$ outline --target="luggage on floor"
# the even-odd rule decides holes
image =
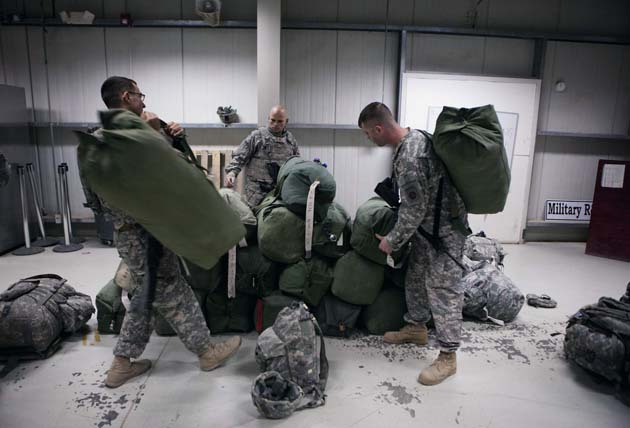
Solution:
[[[257,221],[256,217],[242,195],[230,188],[221,188],[219,192],[228,205],[236,212],[246,230],[246,240],[248,245],[255,244],[257,237]]]
[[[289,210],[281,203],[275,203],[260,210],[258,214],[258,244],[261,252],[268,258],[276,262],[290,264],[296,263],[305,256],[305,244],[304,240],[305,230],[305,222],[297,215]]]
[[[256,303],[256,297],[251,295],[243,294],[237,294],[235,298],[227,298],[227,291],[222,288],[209,294],[206,300],[206,310],[207,314],[206,318],[208,326],[212,334],[226,332],[248,332],[254,329],[254,322],[252,318]]]
[[[313,256],[310,260],[302,260],[295,264],[286,267],[280,276],[279,283],[280,290],[289,295],[294,296],[310,305],[314,306],[318,305],[321,299],[330,289],[333,279],[333,269],[330,263],[326,260],[317,256]]]
[[[292,157],[283,164],[278,173],[278,179],[274,194],[279,196],[288,209],[304,218],[306,210],[307,199],[310,187],[316,180],[320,182],[315,192],[314,209],[314,218],[316,222],[322,221],[326,216],[330,205],[334,199],[336,191],[336,185],[333,175],[320,163],[306,160],[299,157]]]
[[[324,338],[316,320],[303,302],[294,301],[287,307],[281,310],[272,326],[264,330],[258,338],[255,353],[255,357],[261,372],[276,371],[283,377],[296,383],[301,387],[304,393],[304,399],[298,408],[311,408],[320,406],[325,404],[325,391],[328,375],[328,361],[326,356]]]
[[[255,328],[258,333],[260,333],[265,329],[272,325],[280,311],[291,304],[292,302],[296,300],[295,297],[284,295],[280,293],[276,293],[257,300],[254,316],[255,324]]]
[[[604,378],[616,385],[618,398],[630,406],[630,304],[606,297],[601,297],[597,304],[583,307],[569,319],[564,342],[564,349],[567,359],[583,368]]]
[[[122,301],[122,288],[116,285],[115,280],[111,280],[100,290],[95,299],[95,303],[96,309],[98,330],[100,334],[119,334],[126,311]]]
[[[375,233],[385,237],[392,229],[396,222],[396,210],[388,205],[381,197],[373,197],[360,206],[357,210],[355,219],[353,224],[352,233],[350,244],[355,251],[362,256],[378,264],[385,265],[387,256],[382,252],[378,248],[380,241],[376,238]]]
[[[505,251],[500,243],[495,239],[486,237],[484,231],[477,234],[468,236],[465,242],[464,251],[464,255],[474,261],[492,261],[499,266],[503,266],[503,261],[507,253]]]
[[[327,294],[322,299],[316,308],[314,313],[325,336],[348,337],[353,332],[357,325],[361,313],[362,307],[342,301],[331,294]]]
[[[110,204],[131,216],[162,244],[177,254],[206,269],[212,268],[227,250],[237,244],[245,235],[245,230],[236,214],[223,200],[202,170],[197,167],[195,159],[190,159],[172,147],[140,117],[126,110],[113,109],[99,113],[102,123],[101,138],[75,131],[80,141],[78,152],[79,168],[89,187]]]
[[[76,332],[85,325],[95,311],[91,299],[88,295],[78,292],[68,284],[66,280],[56,274],[44,274],[23,279],[10,286],[7,290],[0,294],[0,353],[6,355],[24,355],[46,357],[56,350],[56,343],[62,334],[70,334]]]
[[[202,290],[210,293],[226,283],[226,269],[224,260],[222,260],[213,267],[209,269],[203,268],[189,261],[181,260],[181,271],[187,283],[195,290]]]
[[[370,334],[381,335],[388,331],[397,331],[405,325],[403,317],[407,310],[404,291],[397,288],[384,288],[373,303],[362,309],[362,323]]]
[[[337,261],[334,270],[334,277],[331,289],[332,293],[337,297],[346,302],[357,305],[368,305],[372,304],[383,287],[385,267],[359,255],[356,251],[350,251]]]
[[[482,320],[488,320],[500,323],[514,320],[524,305],[525,298],[521,292],[509,278],[493,264],[489,262],[484,262],[461,279],[464,289],[464,301],[463,314]]]
[[[433,140],[433,147],[435,152],[445,164],[453,183],[463,198],[467,211],[472,214],[491,214],[501,212],[505,205],[510,185],[511,174],[503,139],[502,129],[493,105],[471,108],[462,108],[444,107],[437,119]]]
[[[253,295],[259,297],[264,297],[278,289],[278,281],[279,273],[278,264],[265,257],[260,251],[258,246],[251,245],[251,246],[237,248],[236,261],[236,280],[235,284],[237,293],[243,293]]]
[[[333,202],[328,210],[326,218],[322,222],[314,224],[314,230],[313,243],[312,250],[321,256],[338,259],[350,250],[351,228],[350,218],[346,211],[340,204]]]

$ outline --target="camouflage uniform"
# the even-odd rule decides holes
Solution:
[[[293,156],[300,156],[297,142],[291,133],[286,130],[280,136],[276,136],[267,128],[259,128],[250,134],[233,153],[232,161],[225,169],[226,173],[233,173],[237,177],[243,167],[247,166],[245,190],[245,199],[252,208],[258,205],[267,193],[274,189],[276,182],[277,172],[287,159]]]
[[[467,226],[467,215],[463,201],[455,188],[451,183],[442,161],[434,153],[432,145],[421,132],[412,129],[400,142],[394,154],[393,163],[393,178],[400,195],[400,204],[397,223],[386,238],[394,251],[400,250],[406,242],[410,241],[412,246],[407,273],[405,279],[405,287],[408,312],[405,316],[405,321],[411,324],[427,323],[433,317],[441,349],[446,352],[452,352],[458,349],[461,333],[463,298],[463,291],[460,281],[463,271],[446,253],[450,253],[457,261],[461,262],[465,236],[454,228],[451,219],[455,219]],[[443,196],[441,208],[439,233],[444,251],[437,252],[429,242],[416,231],[420,225],[429,233],[433,233],[434,210],[440,182],[443,177]],[[456,218],[451,213],[458,213]]]
[[[130,306],[125,316],[119,338],[113,352],[115,356],[137,358],[142,354],[149,340],[154,325],[153,312],[145,310],[140,302],[143,294],[141,288],[145,282],[144,277],[146,273],[147,251],[150,236],[148,232],[131,217],[108,203],[85,186],[86,196],[91,195],[94,203],[98,205],[106,217],[113,222],[115,231],[115,243],[120,256],[127,265],[133,281],[130,290],[133,294]],[[189,350],[198,355],[203,354],[210,346],[210,333],[201,309],[191,288],[185,281],[181,273],[177,256],[167,248],[163,248],[158,265],[153,308],[166,320]],[[93,133],[98,139],[101,133],[97,130]]]

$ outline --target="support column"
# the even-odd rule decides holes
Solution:
[[[280,103],[280,74],[281,42],[281,0],[258,0],[257,5],[257,109],[258,125],[263,126],[267,124],[269,108]]]

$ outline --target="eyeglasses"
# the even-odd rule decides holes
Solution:
[[[143,102],[145,99],[146,95],[142,93],[138,92],[134,92],[128,91],[129,94],[133,94],[139,96],[141,101]]]

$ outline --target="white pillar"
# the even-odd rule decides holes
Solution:
[[[281,0],[257,0],[257,114],[259,127],[267,124],[268,114],[271,107],[280,103],[280,84],[281,30]]]

